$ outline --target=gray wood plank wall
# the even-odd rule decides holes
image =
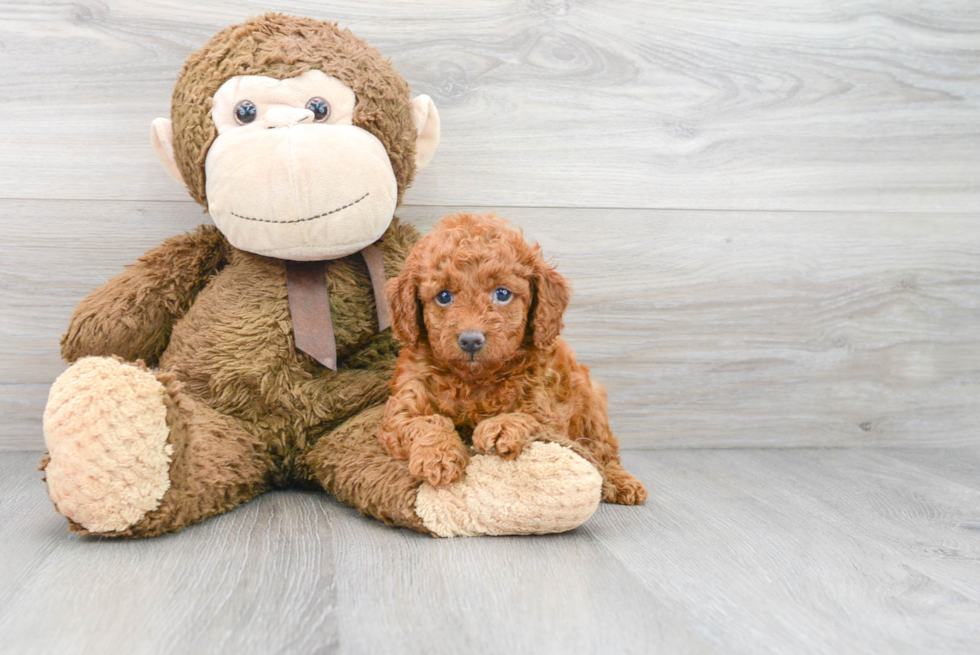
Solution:
[[[389,55],[416,92],[432,95],[443,118],[443,142],[430,168],[422,172],[398,214],[424,228],[450,210],[496,211],[522,225],[572,280],[577,293],[567,319],[567,338],[609,390],[613,425],[627,447],[899,446],[980,444],[980,25],[973,0],[926,3],[863,0],[749,5],[695,0],[615,1],[283,2],[275,9],[339,21]],[[168,112],[170,90],[184,58],[219,28],[269,8],[253,2],[34,2],[0,5],[0,216],[5,232],[0,247],[0,449],[40,448],[40,417],[48,385],[62,369],[56,345],[72,307],[85,293],[162,239],[208,219],[160,169],[149,146],[149,122]]]

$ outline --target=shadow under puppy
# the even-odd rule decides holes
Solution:
[[[408,258],[402,275],[388,282],[386,290],[392,309],[394,334],[402,344],[379,438],[391,456],[408,461],[411,473],[433,485],[453,483],[464,473],[472,450],[513,460],[534,440],[551,441],[566,445],[593,464],[603,476],[602,501],[638,505],[648,497],[644,486],[624,469],[618,458],[618,443],[608,426],[606,391],[590,379],[587,367],[577,362],[570,347],[559,336],[570,293],[568,282],[543,259],[539,246],[532,246],[504,219],[463,213],[444,217],[431,234],[420,240]]]

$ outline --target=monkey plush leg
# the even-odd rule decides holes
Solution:
[[[170,374],[152,372],[140,365],[126,363],[116,358],[87,357],[70,367],[53,385],[43,421],[48,455],[43,463],[49,494],[59,512],[68,518],[73,531],[109,536],[144,537],[181,529],[187,525],[235,507],[267,488],[266,477],[271,465],[263,449],[237,419],[220,414],[184,393]]]
[[[384,406],[379,405],[363,411],[320,438],[306,456],[306,463],[309,468],[309,476],[319,481],[322,486],[339,500],[385,523],[406,527],[421,532],[429,532],[414,511],[416,495],[421,482],[410,472],[408,460],[396,460],[387,453],[376,436],[381,424]]]
[[[570,449],[593,464],[602,474],[602,502],[627,505],[642,505],[648,497],[648,492],[642,483],[624,468],[615,450],[606,442],[581,443],[570,439],[567,436],[544,432],[537,437],[544,441],[557,443]]]
[[[599,504],[602,478],[595,467],[566,447],[556,443],[534,442],[525,448],[517,459],[508,461],[493,455],[478,455],[472,458],[465,477],[454,485],[435,487],[425,484],[420,488],[415,508],[423,523],[434,534],[445,537],[460,536],[555,533],[571,530],[580,525],[593,515]]]
[[[435,487],[414,478],[406,460],[396,460],[386,453],[376,436],[381,424],[383,406],[364,411],[321,439],[306,457],[313,474],[338,499],[384,522],[443,537],[460,536],[552,533],[570,530],[585,522],[599,505],[602,479],[595,467],[569,449],[556,443],[536,443],[529,445],[517,459],[510,462],[493,455],[478,455],[472,458],[462,479],[452,484]]]

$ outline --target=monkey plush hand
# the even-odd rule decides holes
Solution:
[[[460,482],[431,490],[385,452],[377,437],[397,349],[381,290],[385,279],[397,276],[418,233],[393,215],[416,171],[429,161],[439,141],[439,118],[426,95],[411,100],[407,84],[378,52],[347,31],[316,20],[268,14],[222,30],[188,59],[177,81],[169,120],[157,118],[152,127],[152,145],[169,172],[209,212],[215,224],[168,240],[81,301],[62,340],[62,356],[71,364],[52,387],[43,422],[48,454],[43,462],[50,498],[76,532],[140,538],[175,530],[229,510],[267,490],[285,486],[320,486],[341,500],[382,521],[441,536],[557,532],[585,522],[599,502],[601,478],[592,466],[563,446],[542,443],[512,462],[475,457]]]

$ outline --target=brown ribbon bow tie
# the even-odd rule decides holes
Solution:
[[[296,261],[286,260],[288,299],[296,346],[300,350],[306,353],[331,370],[337,371],[337,351],[329,304],[329,294],[326,282],[327,261]],[[375,299],[380,331],[391,326],[391,313],[384,291],[385,278],[383,257],[379,248],[373,244],[359,251],[367,265]]]

